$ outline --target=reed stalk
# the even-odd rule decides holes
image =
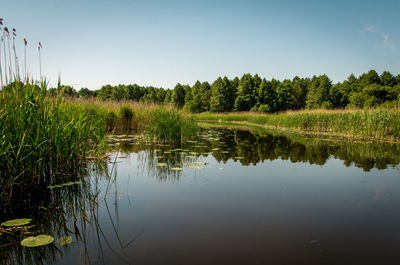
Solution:
[[[2,89],[4,85],[3,80],[2,62],[1,55],[1,44],[3,41],[3,36],[1,36],[0,49],[0,86],[1,84],[0,89]],[[4,19],[0,18],[0,33],[3,29],[3,20]]]
[[[8,83],[7,70],[7,60],[6,47],[5,40],[6,36],[6,32],[5,29],[6,29],[4,26],[3,30],[3,34],[1,38],[1,42],[3,43],[4,57],[4,69],[5,81],[5,85],[9,84]]]
[[[10,40],[10,33],[7,27],[5,27],[5,30],[7,34],[6,35],[7,45],[8,49],[9,61],[9,81],[10,83],[13,82],[13,78],[12,61],[11,57]]]
[[[39,61],[40,79],[42,82],[42,77],[41,62],[41,53],[42,45],[40,41],[38,44]]]
[[[24,71],[25,77],[24,75],[24,80],[27,80],[28,76],[27,75],[27,70],[26,63],[27,65],[26,59],[26,55],[27,41],[25,37],[24,40]]]
[[[18,81],[20,81],[20,77],[19,66],[18,58],[16,50],[15,42],[16,34],[16,30],[17,29],[13,28],[13,32],[12,36],[13,40],[13,47],[15,63],[15,74]]]

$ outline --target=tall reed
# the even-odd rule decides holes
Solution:
[[[13,43],[13,47],[15,63],[15,75],[18,81],[19,79],[20,81],[19,65],[18,58],[16,50],[15,42],[16,34],[16,29],[14,28],[12,29],[13,33],[12,31]]]
[[[42,76],[41,61],[41,53],[42,45],[40,41],[38,44],[39,63],[40,79],[42,82]]]
[[[4,27],[3,29],[3,33],[1,39],[2,45],[3,43],[4,59],[4,70],[5,80],[5,84],[8,84],[7,65],[7,59],[6,46],[5,41],[8,30],[5,30],[8,28]],[[1,46],[0,48],[1,50]],[[4,84],[3,85],[4,87]]]
[[[1,44],[3,41],[3,36],[1,36],[0,43],[0,89],[4,86],[3,79],[2,63],[1,54]],[[0,33],[3,29],[3,20],[4,19],[0,18]]]
[[[11,57],[10,40],[10,33],[7,27],[4,28],[4,29],[6,33],[6,37],[8,50],[9,58],[9,79],[11,83],[13,78],[12,63]]]
[[[27,75],[26,58],[26,55],[27,41],[25,37],[24,40],[24,80],[27,80],[28,76]]]
[[[197,132],[197,122],[193,116],[189,116],[182,113],[175,109],[169,110],[161,108],[152,110],[149,114],[147,125],[147,130],[149,134],[158,138],[164,141],[168,140],[171,141],[181,141],[182,139],[194,137]]]
[[[101,153],[105,146],[106,122],[106,113],[94,108],[64,103],[62,97],[48,98],[46,89],[48,85],[43,81],[40,86],[30,83],[15,82],[5,87],[0,93],[0,194],[11,194],[14,185],[27,185],[31,183],[48,183],[59,172],[64,171],[73,172],[78,169],[85,157]]]

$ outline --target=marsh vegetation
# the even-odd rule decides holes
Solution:
[[[96,91],[83,88],[78,91],[59,81],[56,87],[50,87],[42,72],[42,42],[38,43],[39,82],[30,77],[26,62],[28,40],[24,39],[24,68],[16,52],[16,30],[5,27],[0,19],[1,40],[0,55],[0,264],[70,264],[78,261],[84,264],[158,264],[163,262],[201,264],[246,264],[250,261],[283,261],[290,265],[303,258],[316,264],[324,251],[344,254],[333,260],[340,264],[349,260],[364,264],[376,264],[394,253],[389,251],[400,235],[397,228],[400,218],[397,210],[400,204],[398,171],[400,162],[400,114],[399,110],[400,78],[386,71],[379,75],[373,70],[358,77],[352,75],[344,82],[335,84],[325,75],[281,81],[248,74],[231,79],[221,77],[211,83],[197,81],[193,86],[177,84],[173,90],[133,85],[104,86]],[[376,250],[367,253],[368,247]],[[329,212],[324,212],[329,204]]]

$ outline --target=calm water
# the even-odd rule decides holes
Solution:
[[[311,139],[297,135],[229,129],[205,129],[196,142],[188,142],[180,146],[165,146],[153,145],[136,137],[127,136],[117,137],[126,144],[111,146],[110,161],[101,165],[89,165],[90,176],[79,185],[42,190],[22,203],[13,204],[2,210],[2,220],[25,217],[32,218],[35,225],[31,232],[51,234],[56,238],[72,235],[73,243],[62,246],[56,243],[43,247],[28,249],[15,244],[0,248],[1,261],[5,264],[240,264],[400,264],[400,172],[396,165],[400,162],[399,147],[395,145]],[[12,243],[25,235],[1,235],[2,244]]]

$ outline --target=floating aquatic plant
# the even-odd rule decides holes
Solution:
[[[66,236],[62,237],[58,239],[57,238],[57,243],[60,245],[64,245],[72,243],[72,237],[70,236]]]
[[[20,244],[23,246],[28,247],[35,247],[47,245],[53,242],[54,240],[54,238],[52,236],[48,235],[39,235],[37,236],[33,236],[23,239]]]
[[[21,218],[19,219],[14,219],[6,221],[2,223],[1,222],[1,226],[12,227],[17,226],[21,226],[29,224],[32,220],[33,219],[25,218]]]

